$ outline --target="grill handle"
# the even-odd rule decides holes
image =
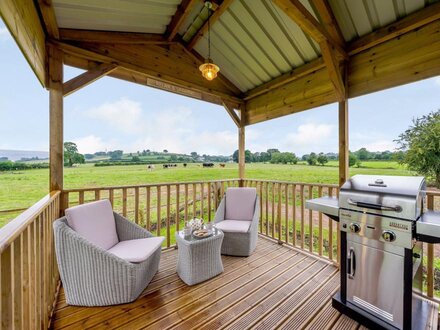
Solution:
[[[347,261],[348,265],[347,269],[348,277],[351,279],[353,279],[355,274],[356,268],[356,260],[354,250],[353,248],[350,248],[348,260]]]
[[[397,205],[398,206],[387,206],[380,204],[367,203],[365,202],[355,201],[351,199],[347,199],[348,204],[362,208],[374,209],[375,210],[389,211],[400,212],[402,211],[402,207]]]

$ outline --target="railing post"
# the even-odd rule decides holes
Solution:
[[[49,73],[48,77],[50,112],[49,110],[50,123],[49,127],[50,133],[50,191],[63,190],[63,152],[64,148],[63,143],[63,54],[61,50],[52,44],[48,44],[49,64]]]
[[[244,185],[245,171],[245,117],[244,110],[243,108],[240,112],[240,125],[238,129],[238,134],[239,166],[239,187],[243,187]]]

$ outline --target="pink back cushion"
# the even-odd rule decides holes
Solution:
[[[106,250],[112,247],[119,242],[117,234],[115,221],[111,205],[108,200],[101,200],[99,201],[93,202],[77,206],[65,210],[65,212],[68,224],[72,229],[92,243]]]
[[[256,188],[228,188],[226,192],[226,207],[225,220],[234,220],[251,221],[253,217],[254,213],[256,198]]]

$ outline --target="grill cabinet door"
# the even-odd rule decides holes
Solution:
[[[400,328],[403,326],[403,287],[404,257],[402,256],[371,247],[348,240],[347,245],[347,300],[351,303],[387,322]]]

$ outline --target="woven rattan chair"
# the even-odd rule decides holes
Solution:
[[[239,256],[249,256],[254,250],[256,246],[258,238],[258,227],[260,210],[258,197],[255,188],[228,188],[216,212],[214,221],[217,228],[221,229],[224,233],[224,237],[222,245],[221,253],[226,255]]]
[[[161,245],[164,237],[154,237],[151,233],[114,212],[108,199],[78,206],[66,210],[66,216],[54,222],[55,247],[58,266],[68,305],[89,306],[102,306],[119,304],[131,302],[137,298],[149,283],[157,271],[161,254]]]

